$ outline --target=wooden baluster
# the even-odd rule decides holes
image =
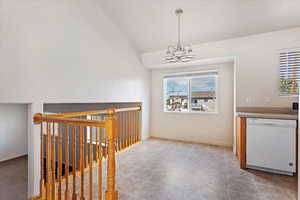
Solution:
[[[58,139],[57,143],[58,147],[58,168],[57,172],[59,184],[58,187],[58,200],[61,200],[62,198],[62,186],[61,181],[62,181],[61,177],[62,173],[62,129],[61,124],[58,124],[58,135],[57,139]]]
[[[97,132],[96,127],[91,127],[92,135],[93,137],[93,134],[96,134],[95,135],[92,140],[93,141],[92,145],[93,143],[92,154],[92,159],[93,165],[95,160],[96,162],[98,157],[97,156]],[[98,119],[94,116],[93,118],[93,115],[91,119],[93,120],[97,120]],[[94,130],[96,130],[95,133],[94,132]]]
[[[131,121],[132,129],[131,127],[132,131],[132,144],[135,144],[135,125],[134,121],[135,117],[134,119],[135,111],[131,111],[132,113]]]
[[[55,128],[55,124],[53,121],[52,126],[52,146],[51,150],[52,164],[52,200],[55,200],[56,196],[56,189],[55,185],[56,177],[56,159],[55,152],[56,154],[55,147],[56,147],[55,144],[56,137],[55,134],[56,133]]]
[[[131,147],[134,143],[134,111],[130,111],[130,125],[131,139]]]
[[[76,200],[77,199],[76,190],[76,128],[74,127],[72,127],[72,165],[73,181],[73,187],[72,200]]]
[[[121,149],[121,141],[122,143],[121,135],[122,131],[121,128],[121,113],[119,113],[118,128],[118,151],[121,151],[122,147]]]
[[[107,134],[108,133],[104,134],[105,140],[105,154],[106,152],[105,157],[106,159],[108,156],[108,138]]]
[[[96,147],[95,151],[96,155],[96,158],[95,159],[97,163],[99,159],[99,146],[98,148],[99,144],[99,140],[98,136],[99,138],[98,128],[96,128]]]
[[[118,113],[118,151],[121,151],[122,149],[121,144],[122,146],[122,137],[121,122],[121,113]]]
[[[84,144],[84,150],[85,148],[84,152],[84,156],[83,158],[85,162],[84,167],[85,168],[87,168],[89,165],[88,149],[88,127],[86,127],[85,129],[86,135],[85,133],[83,134]],[[84,129],[83,130],[84,132]]]
[[[129,146],[133,145],[132,144],[132,137],[131,122],[131,111],[128,111],[128,124],[129,138]]]
[[[123,142],[122,140],[123,144],[123,149],[127,148],[126,147],[126,130],[127,132],[126,127],[126,113],[124,112],[122,112],[122,124],[123,138]]]
[[[43,131],[44,127],[43,128],[44,124],[42,121],[40,125],[41,130],[40,137],[41,142],[40,147],[40,164],[41,166],[40,177],[41,175],[40,180],[40,195],[41,199],[44,199],[45,198],[44,193],[44,185],[45,181],[44,172],[44,135]]]
[[[123,135],[121,134],[123,134],[122,125],[122,112],[120,112],[119,115],[119,126],[118,127],[120,136],[119,134],[120,141],[119,139],[119,150],[120,152],[123,148],[122,147],[123,143],[122,145],[123,141],[123,138],[122,140]]]
[[[131,125],[132,139],[132,146],[135,142],[134,137],[135,137],[134,126],[134,111],[131,111]]]
[[[129,111],[127,112],[128,114],[127,118],[128,117],[127,121],[128,125],[127,129],[128,127],[128,147],[132,146],[131,145],[131,134],[130,125],[131,119],[130,121],[131,112]]]
[[[123,116],[121,111],[119,114],[119,123],[120,121],[119,125],[120,137],[120,150],[124,149],[123,148]]]
[[[106,144],[105,140],[105,136],[104,131],[100,132],[102,133],[101,138],[102,143],[100,144],[102,149],[102,154],[104,155],[102,155],[105,159],[106,157],[106,151],[105,142]]]
[[[122,137],[124,137],[123,122],[123,112],[120,112],[120,120],[119,118],[120,124],[120,128],[119,126],[120,134],[120,149],[122,150],[124,147],[124,138]]]
[[[116,132],[116,137],[115,141],[116,145],[115,143],[116,152],[120,151],[119,150],[118,146],[119,142],[119,131],[118,126],[117,124]],[[119,117],[118,113],[116,115],[117,123],[118,125],[119,121]]]
[[[121,147],[122,145],[122,150],[125,149],[126,145],[125,134],[126,129],[125,131],[125,117],[124,112],[121,112],[122,117],[121,118],[121,122],[122,126],[121,124],[122,129],[121,127],[122,131],[122,142],[120,143],[122,143]]]
[[[133,145],[132,144],[132,134],[131,119],[131,111],[129,111],[128,114],[128,124],[129,138],[129,146]]]
[[[131,130],[132,128],[132,144],[135,144],[135,121],[134,123],[135,115],[135,111],[132,111],[132,115],[131,119],[132,123],[131,121],[132,126]]]
[[[102,148],[102,142],[101,138],[102,132],[102,128],[97,128],[98,137],[99,137],[98,150],[99,154],[97,155],[99,156],[98,159],[98,200],[102,200],[102,159],[103,155]]]
[[[135,111],[134,114],[134,124],[135,138],[135,142],[137,143],[138,142],[138,138],[137,123],[137,115],[138,111]]]
[[[122,137],[121,122],[121,113],[118,113],[118,151],[121,151],[122,149],[121,144],[122,146],[122,140],[121,135]]]
[[[80,164],[79,162],[80,166],[80,174],[81,180],[80,187],[81,185],[80,190],[80,200],[84,200],[84,127],[80,126],[79,131],[80,137],[79,142],[80,140]]]
[[[141,111],[138,111],[138,122],[137,120],[138,126],[137,125],[138,130],[138,141],[141,141]]]
[[[46,124],[47,128],[47,132],[46,145],[46,176],[47,174],[46,183],[46,199],[49,200],[51,199],[51,130],[50,123],[48,123]]]
[[[125,148],[129,147],[128,146],[128,112],[126,112],[128,111],[124,112],[124,124],[125,138]]]
[[[89,199],[92,200],[93,200],[93,142],[92,127],[90,127],[90,135],[89,152]]]
[[[107,138],[107,134],[105,129],[105,134],[103,134],[104,141],[103,139],[104,143],[104,157],[107,158],[108,150]]]
[[[101,144],[100,142],[101,146],[102,152],[103,155],[102,155],[105,159],[106,157],[106,134],[104,134],[105,132],[101,129],[100,128],[101,132],[100,131],[101,135],[100,137],[101,139]],[[104,120],[104,117],[101,116],[101,120]],[[104,148],[103,146],[104,143]]]
[[[109,109],[108,112],[108,116],[106,120],[106,125],[105,125],[107,137],[108,137],[108,149],[107,168],[107,185],[106,196],[106,200],[117,200],[118,198],[118,194],[116,190],[115,179],[116,174],[115,157],[115,145],[116,129],[117,123],[116,125],[115,110],[113,109]]]
[[[65,176],[66,180],[65,185],[66,185],[65,194],[65,200],[68,200],[69,198],[69,126],[66,126],[65,137]]]
[[[137,125],[136,120],[136,111],[133,111],[133,125],[134,139],[134,143],[138,142],[137,141],[137,134],[136,123]]]
[[[127,115],[127,127],[128,139],[128,143],[127,147],[131,146],[130,145],[130,113],[128,110]]]
[[[136,111],[136,139],[138,143],[139,140],[139,111]]]

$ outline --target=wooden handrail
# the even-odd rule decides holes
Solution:
[[[62,123],[70,125],[83,126],[100,127],[104,128],[105,126],[105,121],[103,120],[91,120],[72,118],[68,118],[53,116],[45,114],[38,113],[34,115],[34,123],[36,124],[40,124],[42,121],[47,122]]]
[[[45,116],[50,117],[77,117],[89,115],[105,114],[109,114],[109,110],[111,109],[106,109],[108,110],[96,110],[80,112],[61,113],[51,114],[45,114]],[[137,111],[141,110],[141,106],[136,107],[124,108],[114,109],[116,113],[130,111]]]
[[[141,106],[137,107],[125,108],[121,108],[114,110],[117,112],[115,113],[130,111],[140,111],[141,110]]]
[[[116,186],[116,162],[115,153],[129,147],[140,141],[140,113],[141,107],[133,107],[131,108],[111,109],[99,111],[92,111],[72,113],[56,114],[44,114],[38,113],[34,115],[34,123],[41,125],[41,170],[40,193],[39,199],[47,200],[76,199],[85,200],[87,199],[92,200],[94,197],[94,185],[97,179],[98,189],[97,188],[98,200],[102,200],[102,158],[106,159],[107,169],[107,176],[105,196],[105,200],[118,200],[118,194]],[[85,115],[92,115],[91,119],[70,118],[73,117],[79,117]],[[94,180],[93,167],[98,166],[97,178]],[[87,187],[88,199],[85,195],[85,184]],[[89,170],[89,174],[85,175],[85,170]],[[89,181],[84,181],[86,176]],[[79,188],[79,193],[75,188]],[[80,179],[75,178],[79,175]],[[62,184],[66,185],[63,188]]]

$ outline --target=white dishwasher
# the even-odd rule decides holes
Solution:
[[[296,120],[267,119],[255,118],[247,118],[246,143],[246,167],[249,168],[266,171],[283,174],[292,175],[296,172]]]

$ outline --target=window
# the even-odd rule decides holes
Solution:
[[[211,71],[209,72],[196,72],[190,73],[169,75],[164,77],[164,108],[165,112],[199,112],[213,113],[217,112],[217,77],[218,75],[216,71]]]
[[[291,95],[298,95],[299,93],[299,87],[300,63],[300,49],[290,49],[288,50],[282,50],[280,53],[280,95],[288,96]]]

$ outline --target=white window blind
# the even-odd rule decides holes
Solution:
[[[295,95],[299,94],[300,74],[300,49],[287,49],[289,50],[284,50],[280,51],[280,94],[283,95]]]

